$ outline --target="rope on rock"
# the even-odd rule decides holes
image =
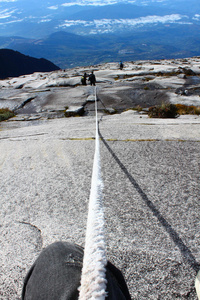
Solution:
[[[80,291],[79,300],[89,300],[93,299],[98,300],[104,300],[106,296],[106,266],[107,262],[106,255],[106,248],[104,226],[104,213],[102,199],[103,182],[101,178],[100,153],[99,133],[98,122],[97,95],[97,91],[95,86],[94,89],[95,104],[96,126],[95,153],[94,155],[93,168],[90,194],[88,215],[86,233],[85,246],[82,271]]]

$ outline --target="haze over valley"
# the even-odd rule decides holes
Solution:
[[[51,61],[55,64],[62,68],[89,65],[122,60],[127,61],[143,59],[162,59],[181,58],[194,56],[198,56],[200,52],[200,3],[196,0],[187,1],[183,0],[143,1],[139,0],[133,1],[116,1],[112,0],[106,1],[42,1],[8,0],[6,1],[0,1],[0,48],[8,48],[19,51],[24,54],[39,58],[43,57]]]

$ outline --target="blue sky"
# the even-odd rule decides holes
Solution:
[[[40,24],[49,23],[56,20],[56,24],[54,26],[54,30],[74,30],[81,26],[87,29],[87,34],[107,33],[112,32],[118,29],[122,29],[145,26],[145,25],[164,24],[170,24],[174,23],[179,24],[185,24],[189,25],[195,22],[200,22],[200,11],[190,17],[185,13],[175,12],[163,15],[161,7],[159,13],[147,15],[135,18],[113,18],[113,16],[110,18],[94,18],[90,20],[86,20],[83,12],[79,19],[67,17],[65,13],[72,9],[74,5],[78,5],[80,8],[84,6],[95,7],[102,7],[106,5],[111,5],[119,3],[123,3],[136,4],[142,6],[147,6],[152,3],[154,6],[167,7],[171,4],[175,3],[181,6],[181,0],[119,0],[121,1],[113,0],[73,0],[69,1],[65,0],[29,0],[0,0],[0,31],[2,28],[2,32],[7,30],[7,26],[11,26],[15,24],[21,25],[24,22],[31,24]],[[80,28],[78,33],[81,34]]]
[[[69,1],[65,0],[62,2],[71,5],[100,5],[115,4],[121,2],[127,3],[144,2],[144,3],[149,2],[164,2],[167,0],[119,0],[121,1],[113,0],[79,0],[73,0]],[[20,0],[0,0],[0,2],[20,2]],[[49,3],[52,2],[57,2],[55,1],[49,1]]]

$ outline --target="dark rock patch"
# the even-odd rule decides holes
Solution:
[[[48,72],[53,71],[61,69],[60,68],[51,62],[43,58],[39,59],[24,55],[19,52],[8,49],[0,49],[0,79],[4,79],[8,77],[16,77],[27,74],[31,74],[35,72]]]

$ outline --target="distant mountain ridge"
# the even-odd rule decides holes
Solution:
[[[17,77],[22,75],[31,74],[35,72],[48,72],[53,71],[61,69],[60,68],[51,62],[43,58],[38,59],[33,57],[27,56],[20,53],[20,52],[9,49],[0,49],[0,79],[4,79],[8,77]]]
[[[168,26],[161,24],[155,29],[150,26],[144,30],[141,28],[123,34],[87,35],[83,36],[68,32],[62,31],[54,33],[42,39],[26,39],[19,37],[0,37],[0,48],[7,48],[15,50],[27,55],[38,58],[43,57],[51,61],[56,65],[63,69],[104,63],[106,62],[143,60],[166,59],[191,57],[200,55],[200,38],[199,34],[200,26],[196,25],[186,25],[180,24],[176,25],[172,24]]]
[[[160,59],[182,58],[196,56],[200,56],[200,1],[196,0],[147,0],[143,1],[139,0],[121,0],[117,1],[113,0],[89,1],[80,0],[68,1],[65,3],[61,0],[44,1],[34,0],[27,1],[23,0],[18,1],[0,2],[0,8],[3,10],[0,27],[1,31],[0,42],[0,49],[6,48],[15,50],[27,55],[38,58],[43,57],[51,61],[63,69],[97,64],[115,61],[149,60]]]

